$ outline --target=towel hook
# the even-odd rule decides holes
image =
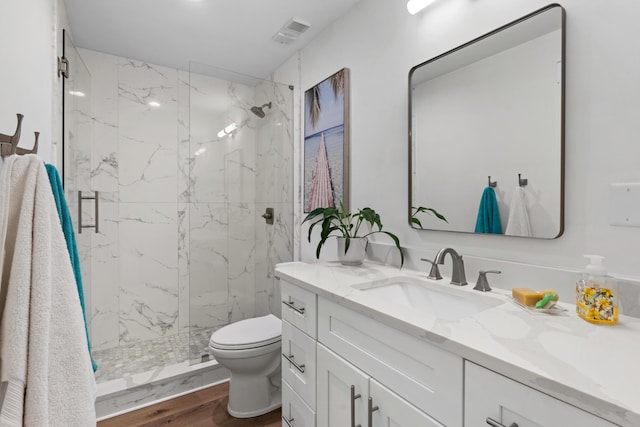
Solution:
[[[15,153],[19,155],[32,154],[37,154],[38,150],[39,137],[40,133],[40,132],[35,131],[34,133],[35,137],[35,141],[33,147],[34,148],[28,149],[17,147],[15,149]]]
[[[525,179],[521,178],[521,173],[518,173],[518,178],[519,186],[522,187],[526,186],[528,183],[528,179],[524,178]]]
[[[17,126],[14,135],[10,135],[0,134],[0,155],[4,156],[13,154],[20,138],[21,128],[22,121],[24,116],[17,112]],[[5,146],[9,144],[9,147]]]
[[[488,186],[494,188],[497,186],[497,181],[493,181],[492,183],[491,178],[491,176],[488,176]]]

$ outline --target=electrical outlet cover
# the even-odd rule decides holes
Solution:
[[[640,227],[640,183],[614,183],[610,184],[609,199],[609,225],[625,226]]]

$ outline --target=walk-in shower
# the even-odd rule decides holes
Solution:
[[[84,76],[75,76],[74,82],[88,86],[81,104],[67,99],[65,115],[65,168],[68,200],[77,207],[77,191],[99,192],[99,234],[83,231],[79,245],[94,358],[99,366],[96,376],[99,383],[128,378],[141,372],[158,371],[169,365],[192,365],[208,360],[208,339],[213,330],[235,321],[271,313],[279,315],[279,292],[273,272],[275,263],[292,260],[293,244],[293,131],[293,93],[290,86],[260,79],[234,78],[231,72],[220,78],[220,69],[192,63],[188,72],[82,49],[77,57],[85,61]],[[266,224],[261,215],[268,206],[274,208],[274,225]],[[95,218],[93,203],[82,207],[87,222]],[[238,127],[221,138],[217,132],[235,122]],[[252,106],[259,105],[263,120],[258,120]],[[267,118],[261,108],[270,108]],[[148,377],[156,382],[157,374]]]

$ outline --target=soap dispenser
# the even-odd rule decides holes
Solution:
[[[618,290],[616,279],[607,275],[607,271],[604,262],[604,257],[596,255],[585,255],[590,261],[584,272],[580,274],[576,284],[576,311],[579,317],[591,323],[614,325],[618,322],[619,311],[618,304]]]

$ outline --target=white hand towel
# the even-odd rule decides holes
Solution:
[[[526,195],[524,189],[518,185],[514,191],[511,201],[510,211],[509,213],[508,222],[505,233],[507,235],[528,237],[532,237],[532,234],[527,205],[526,200]]]

